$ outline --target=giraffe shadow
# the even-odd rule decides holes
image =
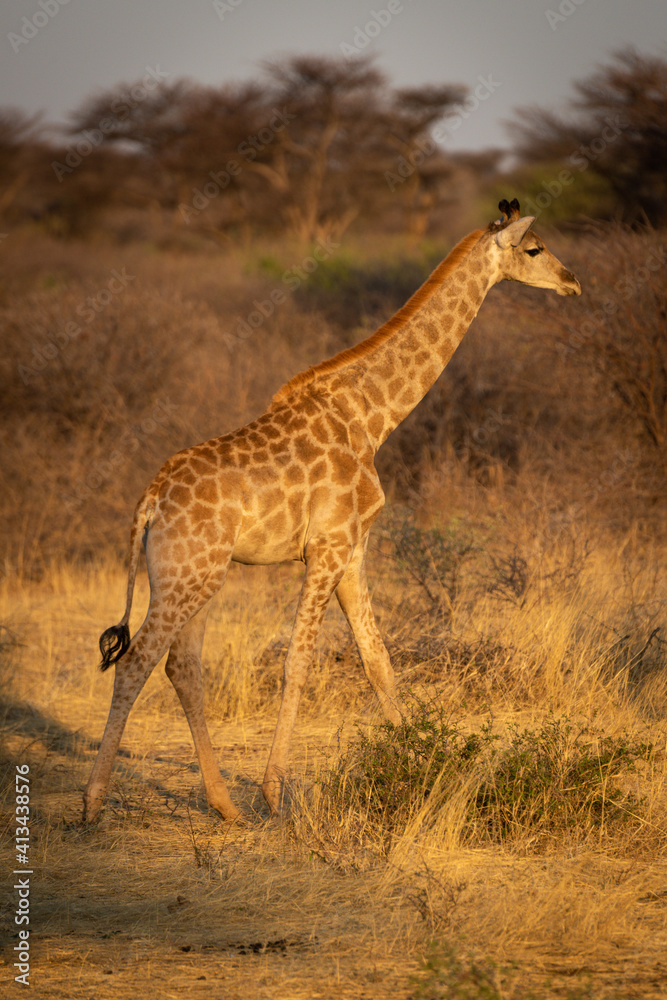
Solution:
[[[6,738],[13,734],[26,741],[25,751],[28,751],[31,743],[40,743],[50,752],[79,758],[85,750],[94,750],[99,744],[75,730],[69,728],[30,704],[10,701],[0,698],[0,732],[4,734],[3,748],[0,752],[3,758],[8,756]]]
[[[57,767],[57,757],[68,759],[74,782],[82,794],[88,771],[101,742],[67,726],[31,704],[0,698],[0,785],[13,783],[17,764],[29,763],[37,783],[48,782],[52,766]],[[158,754],[135,753],[119,747],[106,805],[107,810],[128,815],[145,812],[149,802],[151,810],[174,816],[184,816],[189,809],[216,818],[217,813],[209,808],[200,779],[200,769],[197,761],[184,761]],[[236,774],[233,782],[235,797],[248,818],[261,814],[262,797],[258,783],[247,776]],[[178,788],[178,782],[173,780],[173,771],[186,772],[197,779],[197,787]],[[146,763],[151,767],[170,767],[171,773],[165,781],[154,774],[140,774],[140,766]],[[36,819],[39,811],[39,793],[30,806]],[[231,785],[233,774],[221,768],[223,779]],[[71,764],[78,764],[81,770],[72,768]]]

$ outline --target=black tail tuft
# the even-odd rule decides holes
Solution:
[[[104,671],[124,655],[130,644],[130,632],[127,624],[120,624],[109,628],[101,635],[99,643],[102,656],[102,660],[100,664],[100,669]]]

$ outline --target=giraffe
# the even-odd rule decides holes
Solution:
[[[101,635],[102,671],[115,662],[113,697],[103,738],[84,794],[84,822],[94,822],[100,811],[129,711],[156,663],[169,650],[166,669],[189,722],[209,805],[229,822],[240,818],[217,766],[203,711],[201,656],[207,615],[213,598],[223,585],[230,563],[267,564],[299,559],[307,566],[284,667],[281,705],[261,789],[272,815],[280,812],[290,738],[324,612],[334,591],[356,640],[363,666],[386,717],[397,724],[401,718],[390,659],[374,619],[366,579],[365,564],[369,530],[385,502],[373,460],[379,446],[428,391],[447,364],[493,284],[509,279],[566,295],[582,293],[578,280],[551,253],[531,228],[535,217],[521,217],[517,199],[499,202],[502,218],[464,237],[402,308],[366,340],[296,375],[277,392],[266,412],[246,426],[178,453],[167,461],[139,500],[132,522],[126,608],[121,621]],[[130,641],[129,625],[134,583],[143,544],[150,582],[150,601],[144,622]]]

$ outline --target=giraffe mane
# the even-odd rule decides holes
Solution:
[[[460,240],[420,287],[398,311],[372,334],[360,343],[344,350],[332,357],[295,375],[277,391],[273,398],[272,403],[281,402],[297,390],[311,383],[320,377],[330,374],[358,361],[369,354],[382,344],[407,321],[411,318],[442,282],[461,262],[472,250],[487,230],[478,228]]]

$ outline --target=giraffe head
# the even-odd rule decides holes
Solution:
[[[510,204],[504,199],[499,204],[503,217],[489,226],[488,233],[495,246],[498,265],[498,281],[513,280],[536,287],[552,289],[561,295],[581,295],[581,288],[578,280],[548,249],[544,242],[530,229],[536,218],[532,216],[521,217],[519,202],[514,198]]]

